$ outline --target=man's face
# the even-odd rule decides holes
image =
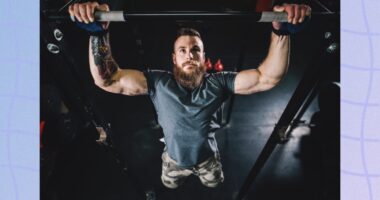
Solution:
[[[173,62],[174,66],[174,74],[177,81],[182,85],[191,89],[197,87],[202,82],[205,71],[205,65],[204,67],[205,57],[203,47],[203,43],[199,37],[195,36],[180,36],[176,41],[174,45],[174,51],[172,55]]]

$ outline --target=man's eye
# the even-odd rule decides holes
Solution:
[[[195,48],[191,50],[194,52],[199,52],[201,50],[199,48]]]
[[[184,53],[187,52],[183,49],[180,49],[179,51],[180,53]]]

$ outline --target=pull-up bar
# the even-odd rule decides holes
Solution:
[[[101,11],[96,11],[95,14],[95,20],[101,22],[105,21],[116,22],[126,22],[130,20],[197,20],[249,20],[253,22],[271,22],[275,21],[280,22],[287,22],[287,14],[284,12],[267,12],[233,11],[217,12],[195,11],[165,11],[143,12],[112,11],[107,12]],[[63,20],[70,19],[69,15],[65,13],[61,13],[52,11],[44,11],[48,19],[55,20]],[[319,13],[314,13],[311,15],[330,15],[335,13],[328,13],[323,12]]]

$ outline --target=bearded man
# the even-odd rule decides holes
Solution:
[[[183,28],[179,30],[174,44],[172,56],[173,72],[154,70],[142,71],[120,68],[112,57],[107,30],[108,24],[104,24],[103,31],[91,35],[89,53],[90,70],[96,85],[105,91],[132,96],[137,95],[149,95],[153,103],[157,113],[159,123],[162,127],[166,146],[162,155],[162,173],[161,178],[164,185],[169,188],[176,188],[183,183],[186,178],[192,174],[198,176],[203,185],[210,187],[215,187],[224,180],[221,162],[214,134],[215,128],[213,121],[213,115],[230,95],[235,94],[247,95],[271,89],[278,84],[287,71],[289,60],[289,45],[290,41],[289,34],[280,22],[273,22],[273,30],[271,34],[271,41],[268,54],[262,63],[255,69],[244,70],[239,72],[222,72],[207,74],[205,68],[205,53],[201,36],[195,29]],[[104,4],[100,5],[94,1],[89,3],[74,4],[69,7],[70,16],[83,24],[93,23],[94,19],[94,10],[109,11],[108,5]],[[288,24],[295,24],[302,23],[306,16],[310,16],[312,10],[307,5],[285,4],[281,6],[275,6],[274,11],[288,13]]]

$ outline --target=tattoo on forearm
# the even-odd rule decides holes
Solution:
[[[99,74],[104,81],[106,86],[110,85],[115,81],[111,79],[113,75],[114,75],[118,68],[118,66],[111,54],[110,46],[109,41],[109,37],[107,33],[106,35],[102,36],[91,36],[90,40],[92,48],[92,52],[96,66],[97,66]]]

